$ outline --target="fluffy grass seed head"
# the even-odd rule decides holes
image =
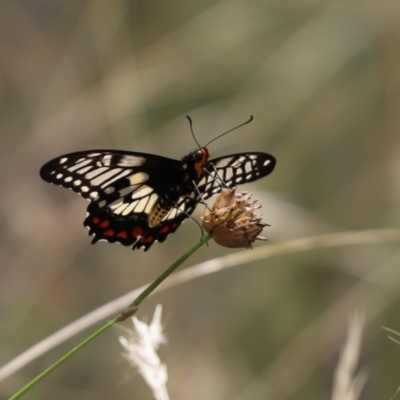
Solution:
[[[152,321],[149,325],[139,320],[135,317],[132,318],[134,327],[132,334],[128,339],[120,335],[119,340],[125,351],[124,356],[138,371],[142,376],[152,391],[153,395],[156,400],[169,400],[166,384],[168,379],[167,369],[166,365],[162,363],[156,351],[160,344],[166,344],[166,339],[162,332],[161,320],[162,306],[157,304]]]

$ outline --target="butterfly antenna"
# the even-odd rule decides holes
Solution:
[[[212,142],[229,133],[245,125],[250,123],[253,119],[253,118],[252,114],[249,119],[249,120],[221,134],[207,143],[204,147],[208,147]],[[196,142],[197,144],[197,141]]]
[[[194,187],[199,197],[198,203],[203,204],[206,208],[207,210],[211,212],[211,210],[208,206],[204,199],[203,198],[201,193],[198,188],[197,184],[193,181],[192,182]]]
[[[207,204],[203,198],[201,193],[198,188],[197,184],[193,181],[192,182],[194,187],[199,197],[198,203],[203,204],[208,211],[210,212],[212,211]],[[204,238],[205,235],[203,226],[193,217],[189,216],[189,218],[193,219],[196,222],[199,227],[201,231],[201,238],[200,240]],[[207,245],[208,247],[208,242]]]
[[[197,145],[198,145],[199,149],[201,149],[201,147],[195,136],[193,128],[193,124],[192,119],[188,116],[185,117],[189,120],[190,128],[192,135],[193,138]]]

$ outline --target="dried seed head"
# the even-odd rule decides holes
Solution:
[[[232,189],[223,189],[214,204],[211,212],[206,210],[202,218],[203,222],[202,224],[205,230],[211,235],[215,242],[223,246],[231,248],[239,248],[244,247],[250,249],[252,248],[252,243],[256,240],[267,240],[265,237],[258,236],[267,224],[261,221],[261,215],[256,212],[262,206],[255,201],[250,201],[251,194],[244,192],[237,195],[236,188]]]

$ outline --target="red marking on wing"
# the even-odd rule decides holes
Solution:
[[[95,224],[99,224],[100,222],[100,218],[96,217],[95,216],[92,220],[93,223]]]
[[[110,221],[106,220],[104,220],[100,225],[100,227],[105,228],[106,228],[110,225]]]
[[[141,241],[141,242],[146,243],[152,243],[154,241],[154,237],[152,236],[147,236],[149,237],[144,237]]]
[[[167,226],[165,226],[161,229],[160,229],[159,233],[161,233],[161,234],[169,232],[170,228],[170,227],[166,225]]]
[[[114,236],[114,230],[110,230],[112,229],[108,230],[105,232],[104,231],[104,236],[108,236],[110,237]]]
[[[126,231],[122,231],[118,233],[117,236],[118,237],[123,239],[127,239],[128,237],[128,233]]]
[[[135,228],[134,228],[133,232],[133,236],[136,237],[141,236],[143,233],[143,229],[139,226]]]

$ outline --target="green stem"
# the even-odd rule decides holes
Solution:
[[[114,325],[118,322],[118,318],[115,318],[109,322],[94,333],[70,351],[62,357],[56,362],[36,377],[25,386],[12,396],[9,400],[14,400],[19,399],[33,387],[48,375],[59,366],[62,364],[97,337]]]
[[[19,399],[33,387],[80,350],[92,341],[117,323],[125,319],[129,314],[132,315],[135,311],[140,303],[159,285],[177,268],[196,251],[210,239],[210,235],[206,235],[194,246],[174,263],[148,286],[129,306],[127,310],[132,310],[132,312],[123,312],[120,316],[115,318],[102,327],[66,354],[56,362],[40,374],[12,396],[8,400],[15,400]]]
[[[136,299],[130,304],[128,308],[132,308],[136,307],[160,284],[178,267],[196,251],[203,245],[211,238],[209,235],[206,235],[194,246],[174,263],[164,272],[149,285]]]

